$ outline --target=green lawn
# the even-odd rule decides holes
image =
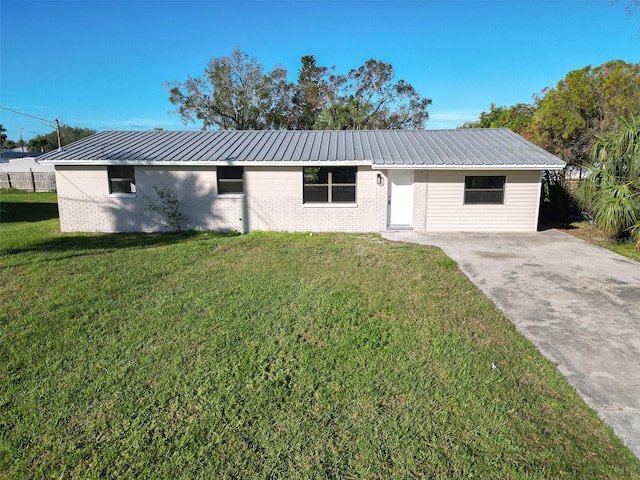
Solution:
[[[376,235],[289,234],[261,233],[239,236],[206,234],[176,235],[73,235],[56,233],[55,195],[2,193],[0,247],[2,303],[0,309],[0,478],[484,478],[640,478],[640,463],[590,410],[556,370],[466,278],[439,249],[387,242]]]

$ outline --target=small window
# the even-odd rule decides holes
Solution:
[[[303,203],[354,203],[356,200],[356,179],[357,167],[351,167],[333,168],[319,167],[303,167]]]
[[[136,189],[134,167],[130,166],[108,166],[109,190],[109,194],[136,194]]]
[[[465,176],[464,204],[504,204],[504,188],[506,176]]]
[[[226,194],[244,194],[243,177],[243,167],[218,167],[217,169],[218,195]]]

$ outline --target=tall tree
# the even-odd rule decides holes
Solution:
[[[555,88],[545,90],[537,98],[537,108],[528,128],[532,141],[561,157],[570,164],[578,164],[588,159],[591,148],[599,136],[616,130],[618,121],[640,112],[640,63],[632,64],[617,60],[609,62],[597,67],[588,66],[581,69],[569,72],[563,80],[559,81]]]
[[[9,141],[8,140],[7,135],[4,133],[7,131],[5,127],[4,126],[0,124],[0,148],[5,149],[5,148],[9,148],[7,145]]]
[[[282,67],[277,67],[267,75],[268,95],[269,100],[268,105],[268,109],[265,115],[265,127],[276,129],[290,129],[294,128],[296,121],[293,107],[293,103],[295,92],[295,86],[287,80],[287,70]]]
[[[328,68],[317,65],[314,55],[306,55],[301,58],[301,67],[298,73],[298,79],[296,87],[296,92],[293,98],[293,103],[295,115],[295,129],[312,129],[316,122],[320,113],[328,103],[328,98],[330,94],[330,86],[327,80]]]
[[[432,100],[420,96],[413,86],[404,80],[395,81],[395,72],[392,65],[375,59],[370,59],[357,69],[353,69],[345,76],[331,76],[331,83],[336,93],[320,116],[315,127],[329,129],[419,129],[424,127],[429,115],[427,110]]]
[[[57,132],[55,130],[47,134],[37,136],[30,140],[27,145],[30,151],[37,151],[46,152],[54,150],[58,148]],[[96,130],[77,127],[73,127],[65,125],[60,125],[60,133],[61,145],[64,146],[96,133]]]
[[[236,47],[230,56],[212,59],[201,77],[189,77],[183,82],[176,81],[164,83],[171,102],[184,123],[202,122],[203,128],[246,129],[375,129],[424,128],[431,100],[420,96],[410,84],[403,80],[395,81],[395,72],[390,64],[372,59],[357,69],[353,69],[346,75],[329,75],[329,68],[318,66],[313,55],[302,56],[297,85],[287,82],[287,72],[282,66],[265,75],[261,64]]]
[[[264,74],[262,65],[255,59],[236,47],[231,55],[212,59],[201,77],[194,78],[190,76],[183,82],[174,81],[165,83],[165,88],[169,91],[169,101],[176,106],[176,111],[181,117],[183,123],[202,121],[203,128],[216,127],[227,129],[260,129],[281,127],[281,121],[289,115],[280,109],[288,108],[288,102],[283,103],[277,94],[283,87],[282,82],[287,72],[281,66],[269,74]]]
[[[634,226],[640,228],[640,114],[628,121],[624,121],[618,131],[604,136],[598,140],[592,149],[590,159],[585,166],[590,174],[581,184],[579,195],[582,204],[592,215],[595,223],[613,236],[620,237],[628,236]]]

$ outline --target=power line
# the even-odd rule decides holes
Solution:
[[[47,123],[51,126],[55,127],[55,122],[32,115],[17,111],[6,107],[1,107],[0,105],[0,109],[5,110],[21,115],[36,119]]]
[[[56,129],[58,145],[58,150],[61,150],[60,122],[57,118],[53,122],[49,120],[45,119],[32,115],[21,112],[5,107],[0,107],[0,109],[6,110],[17,114],[36,119],[42,122],[46,122],[50,126]]]

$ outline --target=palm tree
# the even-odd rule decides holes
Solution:
[[[624,238],[640,231],[640,114],[627,121],[623,121],[618,131],[601,137],[591,151],[590,160],[585,166],[591,174],[582,183],[579,192],[579,198],[584,207],[592,216],[595,224],[616,238]]]
[[[0,148],[4,149],[5,147],[7,136],[4,132],[8,131],[4,128],[4,126],[0,124]]]

